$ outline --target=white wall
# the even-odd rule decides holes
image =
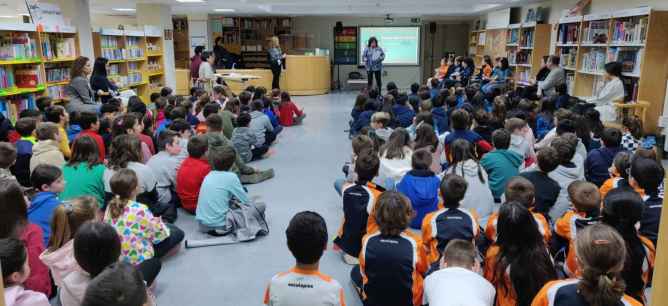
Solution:
[[[122,25],[137,26],[137,18],[134,16],[109,15],[103,14],[91,14],[91,23],[94,29],[97,29],[101,27],[108,28],[118,28],[118,25]]]

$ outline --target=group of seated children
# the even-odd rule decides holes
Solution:
[[[358,96],[351,116],[352,158],[344,167],[345,178],[335,181],[335,187],[343,202],[343,221],[334,242],[345,263],[355,265],[350,275],[365,305],[459,305],[455,300],[467,305],[555,305],[576,300],[582,305],[642,305],[648,300],[662,203],[664,170],[652,148],[647,148],[641,140],[643,126],[635,116],[624,120],[624,130],[603,126],[595,109],[567,108],[568,102],[555,107],[556,95],[543,97],[541,101],[531,101],[519,91],[501,94],[500,90],[485,90],[477,84],[456,84],[432,93],[428,87],[412,86],[410,94],[401,93],[391,82],[382,98],[375,88]],[[536,133],[538,123],[544,132]]]
[[[116,296],[99,297],[110,292],[94,291],[91,284],[124,290],[119,278],[135,279],[136,273],[128,271],[128,265],[139,272],[142,288],[153,288],[164,259],[179,251],[185,233],[173,224],[179,207],[194,215],[204,233],[218,235],[230,232],[225,218],[231,201],[251,202],[243,183],[256,183],[273,177],[273,170],[257,170],[246,163],[266,156],[281,127],[300,124],[306,115],[292,102],[289,93],[274,90],[269,96],[264,88],[249,88],[236,98],[224,87],[215,87],[212,95],[195,88],[191,97],[173,96],[169,87],[151,96],[151,103],[147,105],[138,97],[131,97],[126,106],[119,100],[111,99],[101,107],[100,113],[67,113],[62,106],[53,104],[49,97],[39,97],[37,110],[24,110],[0,143],[0,193],[1,209],[0,250],[6,299],[9,305],[47,305],[49,297],[64,306],[97,305]],[[135,292],[138,300],[147,301],[147,291]]]

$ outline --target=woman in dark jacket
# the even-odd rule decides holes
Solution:
[[[118,88],[108,79],[107,74],[107,69],[108,59],[102,57],[98,57],[95,62],[93,69],[92,75],[90,79],[90,83],[91,87],[95,94],[96,100],[100,99],[102,103],[106,103],[113,95],[113,94]]]

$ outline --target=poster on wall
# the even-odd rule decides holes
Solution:
[[[60,32],[64,29],[69,27],[65,23],[62,13],[59,6],[55,4],[39,2],[35,0],[27,0],[26,4],[34,23],[37,27],[38,31],[49,32]]]

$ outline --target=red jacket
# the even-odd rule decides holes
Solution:
[[[292,126],[294,123],[294,116],[300,116],[304,113],[291,101],[286,102],[282,102],[279,107],[279,111],[280,115],[279,120],[282,126]]]
[[[181,201],[181,204],[184,209],[192,213],[195,213],[201,185],[206,175],[212,170],[207,160],[188,157],[182,163],[177,173],[176,180],[176,191]]]
[[[89,136],[94,139],[97,144],[98,149],[100,158],[100,160],[102,163],[105,159],[106,154],[104,141],[102,137],[95,131],[88,129],[88,130],[81,131],[77,137],[77,139],[83,136]]]
[[[39,255],[46,249],[43,243],[43,233],[41,228],[37,224],[28,223],[21,234],[20,238],[26,245],[28,261],[31,272],[29,277],[23,285],[27,289],[43,293],[48,297],[51,293],[51,281],[48,267],[39,259]]]

